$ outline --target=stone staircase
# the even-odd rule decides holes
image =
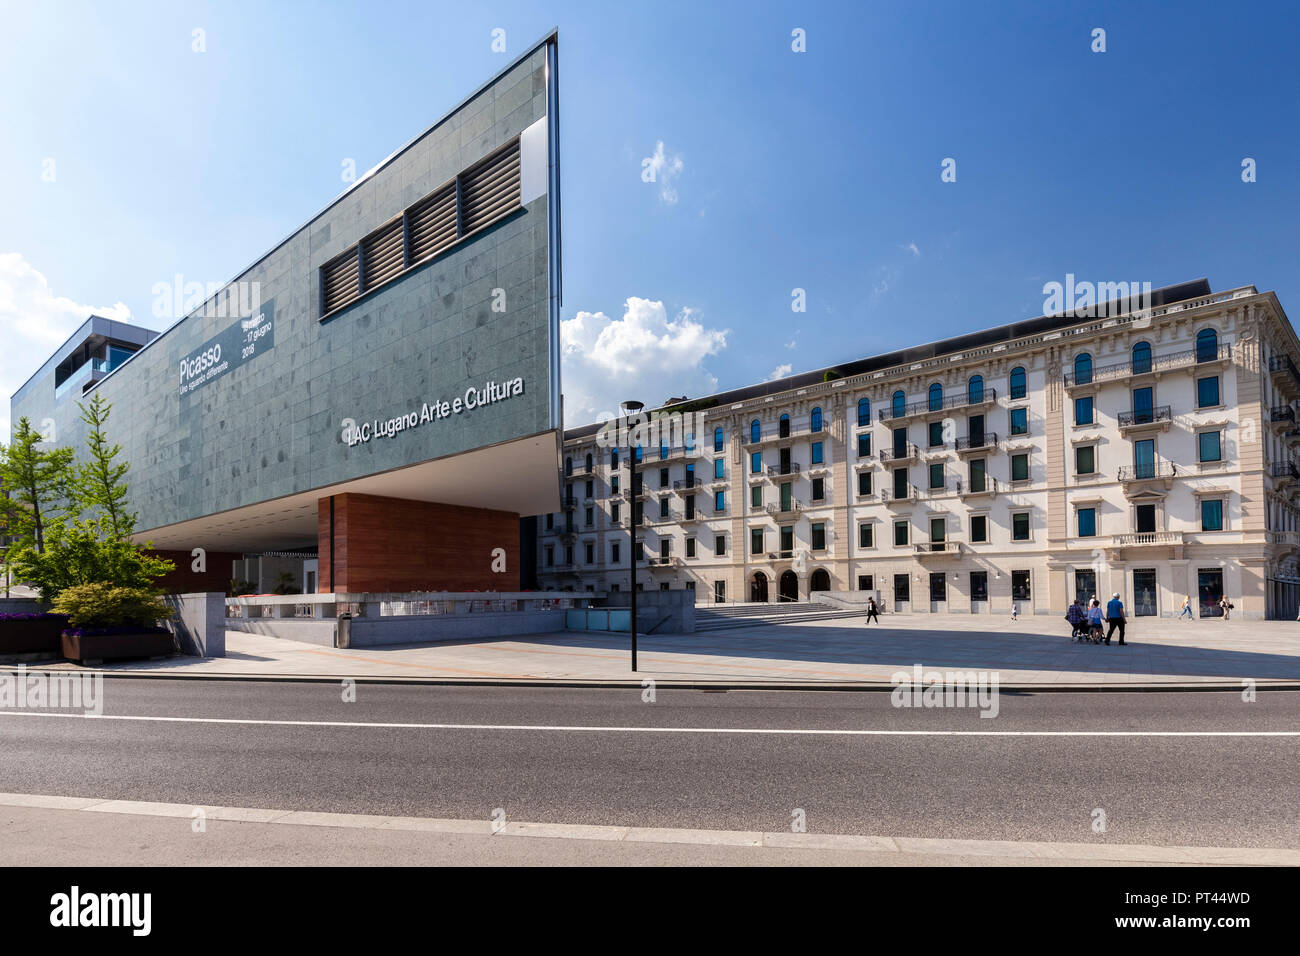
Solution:
[[[747,627],[767,626],[777,624],[808,622],[862,616],[864,611],[840,608],[825,604],[806,602],[784,602],[780,603],[757,603],[713,606],[701,605],[695,608],[695,632]]]

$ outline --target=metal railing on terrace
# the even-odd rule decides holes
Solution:
[[[1066,372],[1063,377],[1065,388],[1098,383],[1159,371],[1228,359],[1231,355],[1231,344],[1221,344],[1215,349],[1210,350],[1193,348],[1137,361],[1129,360],[1108,365],[1095,367],[1087,373]]]
[[[1118,480],[1122,482],[1176,477],[1178,467],[1173,463],[1166,460],[1138,465],[1128,466],[1121,466],[1118,472]]]
[[[987,432],[981,435],[958,438],[956,442],[956,450],[960,451],[967,450],[976,450],[996,447],[998,443],[998,434],[994,432]]]
[[[884,422],[912,416],[992,403],[996,401],[997,395],[996,389],[992,387],[985,387],[977,392],[964,392],[958,395],[946,397],[939,402],[928,399],[906,404],[898,408],[891,405],[878,410],[878,420]]]
[[[1153,424],[1170,421],[1172,417],[1171,406],[1166,405],[1150,408],[1143,408],[1127,411],[1118,412],[1118,424],[1120,428],[1141,425]]]

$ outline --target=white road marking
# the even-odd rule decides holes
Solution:
[[[201,808],[206,819],[235,825],[262,824],[434,833],[472,834],[498,839],[516,837],[745,847],[760,851],[770,848],[1033,859],[1046,862],[1068,860],[1158,864],[1191,864],[1300,866],[1300,850],[1284,848],[1166,846],[1124,844],[981,840],[672,828],[510,821],[501,826],[488,819],[471,820],[306,811],[86,798],[34,794],[0,793],[0,807],[9,807],[187,819]]]
[[[329,721],[129,715],[103,715],[49,711],[0,711],[0,716],[13,716],[201,724],[394,729],[604,733],[643,733],[745,735],[874,736],[1031,737],[1274,737],[1283,738],[1300,737],[1300,730],[1276,731],[1084,731],[946,730],[942,729],[922,730],[887,729],[674,727],[668,726],[481,724],[401,722]]]

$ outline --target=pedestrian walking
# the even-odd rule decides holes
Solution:
[[[869,598],[867,604],[867,613],[866,624],[869,625],[874,618],[879,625],[878,608],[874,599],[875,598]]]
[[[1184,616],[1190,619],[1194,619],[1190,595],[1186,595],[1182,603],[1179,615],[1178,616],[1181,620]]]
[[[1104,640],[1107,645],[1111,645],[1111,638],[1118,627],[1119,633],[1118,646],[1126,646],[1125,635],[1125,612],[1119,593],[1115,592],[1107,605],[1106,616],[1109,626]]]
[[[1222,597],[1219,603],[1219,606],[1222,610],[1222,616],[1224,621],[1230,620],[1230,612],[1234,607],[1225,593]]]
[[[1014,622],[1018,620],[1018,603],[1013,602],[1011,613],[1011,618]]]
[[[1102,635],[1102,627],[1103,613],[1099,603],[1094,597],[1087,612],[1088,618],[1088,627],[1089,639],[1092,643],[1096,643],[1100,642]]]
[[[1081,639],[1081,631],[1085,630],[1086,622],[1086,613],[1079,599],[1077,597],[1067,610],[1066,619],[1071,625],[1072,629],[1071,640]]]

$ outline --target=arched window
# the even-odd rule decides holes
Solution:
[[[1026,397],[1027,393],[1027,387],[1026,372],[1024,368],[1019,366],[1011,370],[1010,377],[1010,399],[1021,399]]]
[[[1196,363],[1214,361],[1218,356],[1218,341],[1217,332],[1211,328],[1206,328],[1197,333],[1196,340]]]
[[[643,462],[643,449],[641,445],[637,443],[634,453],[634,461],[639,464]]]
[[[619,449],[617,447],[611,448],[610,455],[610,464],[612,468],[617,468],[619,465]]]
[[[823,431],[823,415],[820,407],[815,407],[811,413],[811,432],[816,433]]]
[[[968,382],[968,404],[977,404],[983,402],[984,398],[984,381],[981,375],[973,375]]]
[[[566,457],[565,462],[565,473],[566,477],[572,476],[573,470],[573,462],[571,457]]]
[[[1139,342],[1133,346],[1131,356],[1131,372],[1136,375],[1150,372],[1152,368],[1152,352],[1150,342]]]
[[[750,443],[758,443],[761,439],[761,425],[759,420],[756,419],[752,421],[750,428]]]
[[[722,427],[716,427],[713,438],[714,448],[715,451],[722,451],[724,443],[724,432]]]
[[[870,406],[870,400],[866,397],[861,397],[858,402],[857,422],[858,426],[866,426],[870,425],[870,417],[871,413]]]
[[[593,469],[594,461],[593,455],[587,452],[585,460],[586,468],[587,473],[591,473]]]
[[[778,436],[782,438],[788,437],[790,433],[790,417],[788,413],[784,413],[780,416],[779,423],[779,429]]]
[[[893,393],[891,404],[891,415],[895,418],[902,418],[906,413],[906,396],[903,390],[899,390]]]
[[[1089,384],[1092,380],[1092,374],[1093,368],[1091,355],[1088,353],[1081,353],[1074,359],[1074,384]]]
[[[928,407],[930,411],[937,411],[943,409],[943,389],[941,384],[937,383],[933,383],[929,388],[928,393]]]

